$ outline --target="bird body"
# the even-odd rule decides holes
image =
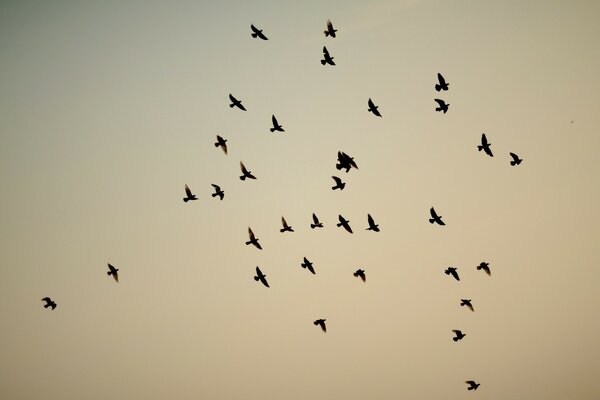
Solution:
[[[280,230],[281,233],[286,232],[294,232],[293,228],[287,224],[287,223],[284,217],[282,217],[281,220],[283,228],[281,229]]]
[[[43,301],[47,304],[44,305],[44,308],[52,307],[50,308],[53,310],[55,309],[57,305],[56,304],[51,298],[47,297],[44,298],[40,300]]]
[[[118,278],[118,273],[119,269],[116,268],[109,263],[106,265],[108,265],[109,271],[107,271],[107,275],[111,276],[112,275],[115,281],[118,283],[119,277]]]
[[[219,196],[220,200],[223,200],[224,196],[224,193],[219,186],[215,184],[211,184],[215,190],[215,192],[210,196],[214,197]]]
[[[302,262],[301,267],[309,270],[312,274],[316,274],[315,271],[313,267],[313,263],[309,261],[306,257],[304,257]]]
[[[346,184],[338,177],[334,176],[332,176],[332,177],[336,183],[336,185],[332,187],[332,190],[337,190],[335,189],[343,190]]]
[[[264,31],[258,29],[252,24],[251,23],[251,28],[252,32],[251,35],[253,38],[257,38],[257,37],[263,40],[268,40],[268,39],[262,32]]]
[[[345,230],[350,233],[353,233],[348,220],[344,219],[344,217],[340,215],[339,216],[339,220],[340,222],[336,225],[339,227],[344,227]]]
[[[461,332],[463,331],[457,330],[453,330],[455,336],[452,340],[456,342],[463,339],[463,338],[467,335]]]
[[[491,275],[491,272],[489,267],[489,263],[485,262],[481,262],[476,268],[478,270],[483,270],[489,275]]]
[[[369,98],[368,101],[368,111],[374,114],[375,116],[382,117],[382,116],[378,110],[378,106],[374,105],[374,104],[371,98]]]
[[[221,147],[225,154],[227,154],[227,144],[226,146],[227,139],[223,139],[220,135],[217,135],[217,141],[214,145],[216,146],[214,147]]]
[[[250,227],[248,229],[249,239],[251,239],[244,244],[249,245],[251,244],[258,248],[258,249],[262,250],[262,248],[260,244],[259,243],[259,239],[256,238],[253,232]]]
[[[323,319],[318,319],[318,320],[313,321],[314,325],[319,325],[323,331],[324,332],[326,332],[326,328],[325,321],[327,320]]]
[[[442,226],[446,224],[442,221],[442,216],[438,216],[434,208],[432,206],[430,209],[430,213],[432,218],[429,219],[429,222],[432,224],[436,223]]]
[[[246,179],[258,179],[253,175],[252,174],[250,170],[249,172],[242,162],[240,162],[240,168],[242,172],[243,175],[238,178],[243,181]]]
[[[332,66],[335,66],[335,62],[333,61],[334,57],[331,57],[328,51],[324,45],[323,50],[324,57],[321,61],[322,66],[323,65],[328,64]]]
[[[270,128],[271,133],[272,132],[277,131],[281,132],[285,132],[281,125],[279,124],[274,114],[272,117],[273,128]]]
[[[359,269],[353,273],[353,276],[358,277],[360,277],[363,282],[366,282],[366,278],[365,271],[361,269]]]
[[[461,299],[461,301],[460,305],[462,306],[466,306],[472,311],[474,311],[474,309],[470,299]]]
[[[449,84],[447,83],[446,82],[443,76],[439,73],[437,74],[438,80],[438,84],[435,85],[436,92],[442,90],[447,91],[448,89]]]
[[[310,225],[312,229],[316,228],[317,227],[322,228],[323,226],[323,225],[319,220],[317,216],[316,216],[315,213],[312,214],[313,224]]]
[[[324,33],[326,37],[329,36],[333,38],[336,38],[336,34],[337,30],[333,28],[333,26],[330,20],[328,18],[327,23],[327,27]]]
[[[370,214],[368,214],[368,221],[369,227],[365,229],[367,230],[371,230],[372,231],[379,232],[380,230],[377,224],[375,224],[374,220]]]
[[[241,101],[236,99],[233,95],[229,94],[229,98],[232,103],[231,102],[230,107],[233,108],[234,106],[244,111],[247,111],[244,106],[243,106]]]
[[[446,275],[451,275],[458,281],[460,281],[460,279],[456,268],[454,267],[449,267],[444,271]]]
[[[523,160],[519,158],[519,156],[514,153],[510,152],[512,153],[509,153],[512,158],[512,161],[510,161],[510,165],[513,166],[521,164],[521,163]]]
[[[187,184],[185,186],[186,197],[184,198],[183,199],[184,202],[187,202],[191,200],[197,200],[197,196],[193,194]]]
[[[489,143],[485,134],[486,133],[483,133],[481,139],[481,145],[477,145],[478,151],[484,150],[485,153],[491,157],[493,157],[493,154],[490,147],[491,145],[491,143]]]
[[[257,265],[256,270],[256,276],[254,276],[254,280],[256,281],[260,281],[265,286],[268,288],[270,287],[266,279],[266,274],[265,276]]]
[[[450,104],[445,103],[445,101],[441,99],[437,99],[437,98],[433,100],[438,103],[438,107],[436,107],[436,111],[439,112],[443,112],[444,114],[448,111],[449,107]]]

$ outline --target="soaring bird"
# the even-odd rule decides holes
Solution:
[[[55,302],[50,299],[52,298],[46,297],[40,300],[46,302],[46,304],[44,305],[44,309],[45,308],[51,307],[53,311],[56,307],[57,306]]]
[[[340,151],[338,151],[338,162],[335,167],[339,170],[343,169],[347,170],[346,171],[347,174],[351,168],[355,168],[358,169],[358,167],[353,157],[351,157],[345,153]]]
[[[489,263],[485,262],[481,262],[476,268],[478,269],[476,270],[483,270],[489,275],[491,275],[491,272],[489,267]]]
[[[346,184],[338,177],[334,176],[333,176],[332,177],[336,183],[336,185],[332,187],[332,190],[334,190],[338,189],[343,190]]]
[[[360,277],[364,283],[365,281],[366,283],[366,278],[365,271],[361,269],[360,268],[352,274],[356,277]]]
[[[460,305],[462,306],[466,306],[472,311],[474,311],[474,309],[473,307],[470,299],[461,299],[461,301]]]
[[[221,147],[225,154],[227,154],[227,144],[226,146],[227,139],[223,139],[220,135],[217,135],[216,138],[217,138],[217,142],[215,143],[215,147]]]
[[[241,161],[240,163],[240,167],[243,174],[240,178],[243,182],[246,178],[251,179],[258,179],[253,175],[252,174],[250,170],[249,172]]]
[[[481,385],[472,380],[469,380],[464,382],[469,385],[468,390],[477,390],[477,388]]]
[[[523,160],[519,158],[519,156],[514,153],[511,152],[509,153],[512,158],[512,161],[510,161],[510,165],[512,166],[519,165]]]
[[[250,227],[248,229],[249,239],[251,239],[244,244],[248,245],[252,244],[256,247],[261,250],[263,249],[259,243],[259,239],[256,238],[253,232]]]
[[[444,113],[445,114],[448,110],[450,104],[445,103],[445,101],[441,99],[434,99],[434,101],[438,103],[438,107],[436,107],[435,111],[440,112],[440,111]]]
[[[436,212],[433,207],[431,207],[430,212],[432,218],[429,219],[429,222],[432,224],[436,223],[442,226],[446,224],[442,221],[442,216],[438,216]]]
[[[266,274],[265,276],[257,265],[256,270],[256,276],[254,276],[254,280],[257,281],[261,280],[260,281],[264,286],[269,287],[269,285],[266,279]]]
[[[118,278],[119,280],[118,273],[119,269],[116,268],[109,263],[106,265],[108,265],[109,271],[107,271],[107,275],[112,275],[115,281],[118,283]]]
[[[293,228],[287,224],[287,223],[284,217],[282,215],[281,220],[283,228],[279,230],[282,233],[287,231],[288,232],[294,232]]]
[[[459,274],[458,276],[457,269],[454,267],[449,267],[444,271],[446,275],[451,275],[458,281],[460,281]]]
[[[490,147],[491,145],[492,144],[488,142],[485,133],[483,133],[482,136],[481,141],[481,145],[477,145],[478,151],[485,150],[483,151],[491,157],[493,157],[493,155]]]
[[[375,224],[374,220],[370,214],[368,214],[368,221],[369,227],[365,229],[367,230],[371,230],[377,232],[381,231],[380,230],[377,224]]]
[[[244,111],[247,111],[243,105],[242,104],[241,100],[237,100],[235,97],[230,94],[229,93],[229,98],[231,101],[230,107],[233,108],[234,106]]]
[[[348,220],[344,219],[344,217],[340,215],[339,216],[339,220],[340,222],[336,225],[339,227],[343,226],[346,231],[350,233],[353,233]]]
[[[313,321],[314,325],[319,325],[323,331],[324,332],[326,332],[326,328],[325,321],[327,320],[323,319],[318,319],[318,320]]]
[[[442,90],[447,91],[448,89],[449,84],[447,83],[446,82],[443,76],[439,73],[437,75],[439,83],[435,85],[436,92]]]
[[[319,220],[317,216],[316,216],[314,212],[312,215],[313,223],[310,225],[312,229],[316,228],[317,227],[322,228],[323,226],[323,225]]]
[[[185,186],[186,197],[184,198],[183,199],[184,202],[187,202],[191,200],[197,200],[197,196],[193,194],[187,184]]]
[[[270,128],[270,132],[278,131],[281,132],[285,132],[281,125],[279,124],[274,114],[272,117],[273,128]]]
[[[328,64],[333,66],[336,65],[334,61],[333,62],[334,57],[331,57],[328,51],[324,45],[323,49],[324,59],[321,60],[321,64],[323,65]]]
[[[215,184],[211,184],[215,190],[215,192],[210,196],[214,197],[219,196],[220,200],[223,200],[224,196],[224,191],[221,190],[220,186],[219,186]]]
[[[328,18],[327,23],[327,28],[324,32],[324,33],[326,37],[329,36],[333,38],[336,38],[336,35],[337,29],[334,29],[332,24],[330,20]]]
[[[463,339],[466,335],[467,334],[463,334],[462,331],[458,330],[451,330],[454,332],[455,336],[452,340],[456,342]]]
[[[258,29],[252,24],[251,23],[251,28],[252,32],[251,35],[253,38],[257,38],[257,37],[264,40],[268,40],[268,38],[261,32],[263,31]]]
[[[315,274],[315,271],[313,267],[313,263],[309,261],[305,256],[303,259],[303,264],[302,262],[301,267],[307,269],[313,274]]]
[[[379,117],[382,117],[379,111],[378,112],[378,107],[377,105],[376,107],[370,97],[368,100],[368,111]]]

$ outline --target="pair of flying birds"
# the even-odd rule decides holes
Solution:
[[[483,150],[488,156],[493,157],[493,154],[490,147],[491,145],[486,136],[483,132],[481,139],[481,145],[477,145],[478,151],[482,151]],[[512,166],[519,165],[523,160],[516,154],[511,152],[509,153],[512,159],[510,162],[511,167]]]
[[[186,183],[185,188],[186,197],[183,198],[183,201],[186,202],[195,200],[199,200],[195,194],[194,195],[188,185]],[[220,200],[223,200],[224,196],[224,192],[219,186],[215,184],[211,184],[215,190],[216,191],[210,195],[213,197],[219,196]]]
[[[236,107],[243,111],[247,111],[245,107],[243,106],[242,101],[237,99],[231,94],[229,94],[229,98],[232,103],[229,104],[230,108]],[[274,132],[276,131],[281,132],[285,132],[281,124],[279,124],[274,114],[272,116],[272,121],[273,127],[270,128],[270,132]],[[214,145],[217,147],[222,146],[226,154],[226,147],[225,143],[220,136],[217,136],[217,143]]]
[[[439,73],[437,75],[438,79],[438,83],[435,86],[436,91],[447,91],[450,84],[446,82],[443,76]],[[437,98],[433,100],[437,103],[438,103],[438,107],[436,109],[437,112],[442,112],[445,114],[448,110],[450,104],[445,103],[445,101]]]
[[[256,28],[252,23],[251,26],[251,37],[255,38],[259,38],[266,41],[268,39],[261,29]],[[336,39],[336,35],[337,29],[334,29],[332,24],[330,20],[328,18],[326,26],[326,31],[325,29],[324,33],[327,38],[329,36]]]
[[[444,271],[446,275],[450,275],[456,279],[458,281],[460,281],[459,274],[458,276],[457,268],[453,267],[449,267]],[[485,262],[481,262],[476,268],[478,270],[483,270],[487,275],[491,276],[491,271],[489,267],[489,263]]]

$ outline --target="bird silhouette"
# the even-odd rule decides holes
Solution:
[[[212,194],[210,195],[213,197],[219,196],[220,200],[223,200],[224,196],[224,193],[219,186],[215,184],[211,184],[215,190],[216,191]]]
[[[334,29],[332,24],[330,20],[328,18],[327,23],[327,27],[324,33],[326,37],[329,36],[333,38],[336,38],[336,35],[337,29]]]
[[[446,82],[443,76],[439,73],[437,75],[439,83],[435,85],[435,90],[439,92],[441,90],[447,91],[448,89],[449,84],[447,83]]]
[[[270,287],[266,279],[266,274],[265,276],[257,265],[256,270],[256,276],[254,276],[254,280],[257,281],[261,280],[259,281],[265,286],[269,288]]]
[[[340,221],[337,225],[337,227],[341,227],[343,226],[346,231],[350,233],[353,233],[348,220],[344,219],[344,217],[340,215],[339,216],[339,221]]]
[[[489,267],[489,263],[485,262],[481,262],[476,268],[478,269],[476,270],[483,270],[489,275],[491,275],[491,272]]]
[[[313,212],[312,217],[313,223],[309,226],[313,229],[317,227],[322,228],[323,226],[323,225],[319,220],[317,216]]]
[[[229,98],[231,101],[230,107],[233,108],[234,106],[244,111],[247,111],[244,106],[243,106],[241,101],[236,99],[233,95],[229,94]]]
[[[491,143],[489,143],[485,134],[486,133],[483,133],[481,139],[481,145],[477,145],[478,151],[485,150],[483,151],[491,157],[493,157],[493,155],[490,147],[491,145]]]
[[[284,217],[282,215],[281,220],[283,228],[279,230],[282,233],[287,231],[288,232],[294,232],[294,231],[291,226],[288,225]]]
[[[377,105],[376,107],[370,97],[368,100],[368,111],[379,117],[383,117],[382,116],[378,110],[378,106]]]
[[[217,142],[215,143],[215,147],[221,147],[224,153],[227,154],[227,144],[226,146],[227,139],[223,139],[220,135],[217,135],[216,138],[217,138]]]
[[[437,99],[437,98],[433,100],[438,103],[438,107],[436,107],[435,111],[438,112],[442,112],[445,114],[448,110],[450,104],[445,103],[445,101],[441,99]]]
[[[464,382],[469,385],[468,389],[466,390],[477,390],[477,388],[481,385],[472,380],[469,380]]]
[[[358,167],[353,157],[351,157],[345,153],[340,151],[338,151],[338,162],[335,167],[339,170],[343,169],[347,170],[346,171],[347,174],[351,168],[355,168],[358,169]]]
[[[258,179],[253,175],[252,174],[250,170],[249,172],[241,161],[240,163],[240,167],[243,174],[243,175],[239,177],[243,182],[246,178],[251,179]]]
[[[442,221],[442,216],[438,216],[436,212],[433,207],[431,207],[430,212],[432,218],[429,219],[429,222],[432,224],[436,223],[442,226],[446,224]]]
[[[336,185],[332,187],[332,190],[334,190],[338,189],[343,190],[346,184],[338,177],[334,176],[333,176],[332,177],[336,183]]]
[[[245,243],[247,245],[253,244],[256,247],[261,250],[263,249],[259,243],[259,239],[256,238],[253,232],[250,227],[248,227],[248,231],[249,237],[250,240]]]
[[[463,339],[466,335],[467,334],[463,334],[462,331],[458,330],[452,330],[455,334],[455,338],[454,336],[453,341],[457,342],[458,341]]]
[[[361,278],[363,282],[366,282],[366,278],[365,271],[361,269],[359,269],[353,273],[353,276]]]
[[[324,59],[321,60],[321,64],[323,65],[328,64],[332,66],[336,65],[334,61],[333,62],[334,57],[331,57],[328,51],[324,45],[323,49]]]
[[[301,267],[307,269],[313,274],[315,274],[315,271],[313,267],[313,263],[309,261],[305,256],[303,259],[303,264],[302,262]]]
[[[325,321],[327,320],[323,319],[318,319],[318,320],[313,321],[314,325],[319,325],[323,331],[324,332],[326,332],[326,328]]]
[[[56,307],[57,306],[55,302],[50,299],[52,298],[46,297],[40,300],[43,301],[47,304],[44,305],[44,308],[52,307],[51,308],[53,311]]]
[[[459,274],[458,276],[457,269],[454,267],[449,267],[444,271],[446,275],[451,275],[458,281],[460,281]]]
[[[368,214],[368,221],[369,227],[365,229],[367,230],[371,230],[377,232],[381,231],[380,230],[377,224],[375,224],[374,220],[370,214]]]
[[[285,132],[281,125],[279,124],[278,123],[276,118],[275,115],[272,115],[272,118],[273,128],[270,128],[270,132],[278,131],[281,132]]]
[[[461,299],[461,301],[460,305],[462,306],[466,306],[472,311],[474,311],[474,309],[473,307],[470,299]]]
[[[514,153],[511,152],[509,153],[512,158],[512,161],[510,161],[510,165],[513,166],[521,164],[521,163],[523,160],[519,158],[519,156]]]
[[[184,198],[183,199],[184,202],[187,202],[191,200],[197,200],[197,196],[193,194],[187,184],[185,186],[186,197]]]
[[[115,281],[118,283],[119,279],[118,274],[119,269],[116,268],[109,263],[106,265],[108,265],[109,271],[107,271],[107,275],[111,276],[112,275]]]
[[[257,37],[263,40],[268,40],[268,38],[261,32],[264,30],[260,30],[256,28],[253,24],[251,24],[251,28],[252,32],[251,35],[253,38],[257,38]]]

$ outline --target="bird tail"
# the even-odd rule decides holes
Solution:
[[[342,223],[338,223],[337,225],[336,223],[337,227],[341,227],[342,225]]]
[[[454,339],[453,337],[453,341],[457,342],[459,340],[456,336]]]
[[[445,271],[446,276],[447,275],[450,275],[450,271]]]
[[[184,202],[188,202],[189,200],[189,198],[184,198],[183,200]]]
[[[245,176],[240,176],[240,178],[243,182],[246,178]]]
[[[476,267],[477,270],[481,270],[482,268],[480,265]]]
[[[484,147],[480,145],[476,146],[478,147],[478,151],[481,151],[483,148]]]
[[[316,226],[315,224],[311,224],[310,226],[313,230]]]
[[[326,37],[330,36],[329,32],[328,31],[324,31],[324,33]]]
[[[441,86],[438,84],[436,84],[435,87],[436,91],[440,91],[441,90]]]
[[[44,308],[48,308],[50,305],[51,304],[48,304],[44,305]]]
[[[108,276],[112,275],[112,271],[107,271],[107,275],[110,275]]]
[[[257,281],[259,280],[259,277],[258,276],[254,276],[254,280]]]
[[[235,105],[234,104],[230,104],[230,108],[233,108]]]
[[[219,194],[216,193],[211,194],[212,197],[215,197]]]
[[[274,132],[276,130],[274,128],[270,128],[270,132]]]
[[[430,218],[429,221],[432,225],[435,221],[435,220]]]
[[[251,35],[254,39],[255,38],[258,36],[256,33],[251,33]]]
[[[470,391],[475,389],[473,387],[469,387],[468,390]]]
[[[510,164],[512,166],[516,165],[516,161],[511,161]]]
[[[216,146],[214,147],[219,147],[219,143],[218,142],[214,144]]]
[[[321,64],[324,65],[326,64],[326,61],[325,60],[321,60]]]
[[[249,245],[253,242],[250,241],[245,242],[246,245]]]

